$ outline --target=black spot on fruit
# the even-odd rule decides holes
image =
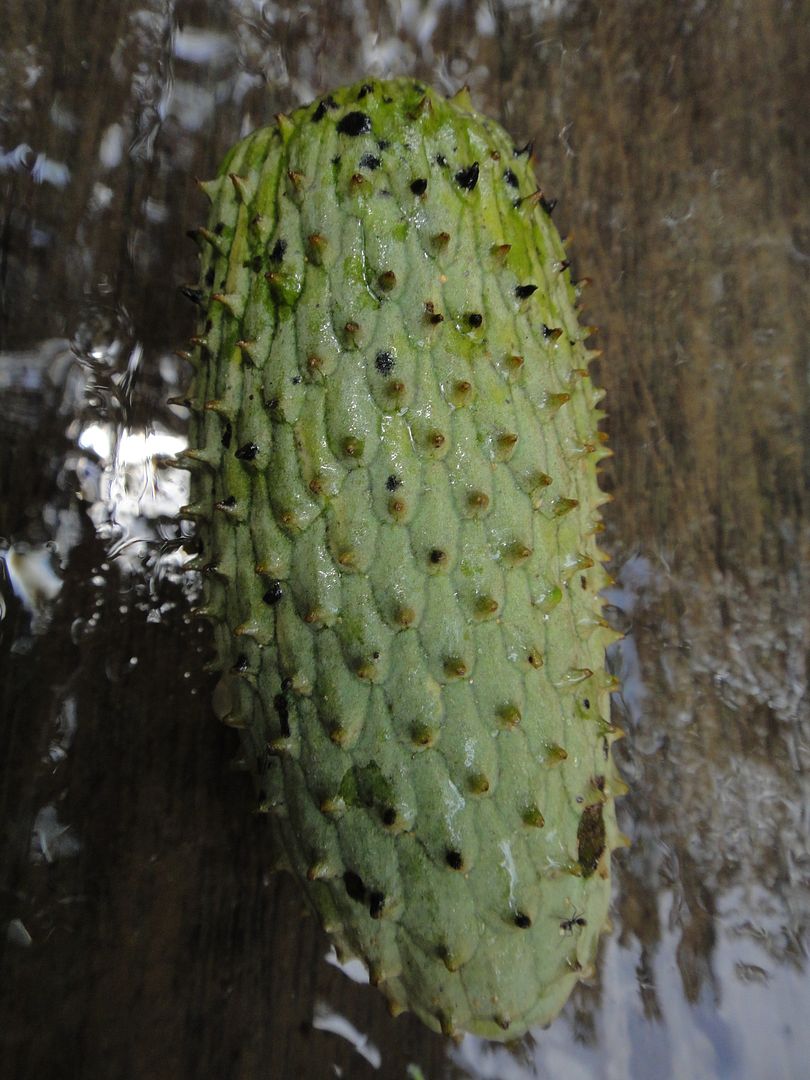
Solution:
[[[359,111],[352,111],[344,116],[338,123],[337,128],[338,132],[342,134],[354,137],[371,131],[371,118],[366,114]]]
[[[372,919],[379,919],[382,915],[385,899],[384,894],[375,890],[369,897],[369,914]]]
[[[202,305],[204,300],[204,295],[201,289],[188,286],[182,286],[180,289],[181,294],[191,301],[193,303],[197,305]]]
[[[230,422],[226,421],[224,425],[221,440],[222,447],[227,449],[231,446],[232,432],[232,426]]]
[[[282,584],[279,580],[272,580],[267,590],[263,596],[263,601],[270,606],[277,604],[283,598],[284,592]]]
[[[361,878],[358,874],[352,871],[346,871],[343,876],[344,886],[349,897],[358,902],[363,902],[365,895],[365,887]]]
[[[470,326],[476,328],[481,326],[483,321],[483,316],[479,313],[469,313],[467,316],[467,320]]]
[[[235,453],[236,458],[243,461],[251,461],[255,459],[259,451],[259,447],[254,442],[248,442],[238,449]]]
[[[372,93],[374,89],[372,83],[364,83],[360,88],[358,95],[358,100],[362,99],[370,93]]]
[[[389,492],[392,492],[398,489],[402,485],[402,480],[394,474],[388,476],[386,483],[386,487]]]
[[[518,299],[525,299],[532,295],[537,290],[538,286],[534,284],[526,284],[522,285],[516,286],[515,293]]]
[[[365,169],[371,170],[371,171],[375,170],[380,166],[381,162],[380,158],[370,153],[366,153],[359,159],[359,167]]]
[[[290,736],[289,715],[289,708],[287,699],[284,693],[278,693],[273,700],[273,705],[278,716],[282,735],[286,738]]]
[[[515,913],[514,922],[517,927],[521,929],[526,929],[530,928],[532,924],[531,919],[528,915],[522,912]]]
[[[473,164],[466,168],[459,170],[455,175],[455,179],[461,188],[468,190],[474,189],[479,179],[479,166],[478,162],[474,162]]]
[[[463,858],[460,852],[453,850],[448,850],[446,853],[446,861],[448,866],[452,869],[457,870],[461,870],[463,866]]]
[[[331,94],[320,102],[317,107],[312,116],[312,122],[319,122],[326,114],[328,108],[337,108],[337,104]]]
[[[518,188],[518,180],[515,174],[511,169],[505,170],[503,175],[505,180],[508,185],[514,188]]]
[[[392,372],[395,365],[395,360],[391,352],[385,351],[379,351],[375,358],[375,366],[381,374],[387,376]]]
[[[416,178],[410,185],[410,189],[414,195],[420,196],[424,194],[427,189],[428,183],[427,178]]]
[[[287,248],[287,242],[279,237],[276,242],[271,252],[269,257],[272,262],[277,263],[281,262],[282,259]]]

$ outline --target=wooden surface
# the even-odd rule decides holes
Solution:
[[[184,430],[182,415],[164,405],[172,383],[167,357],[193,328],[193,313],[175,287],[195,276],[194,248],[184,235],[205,213],[192,177],[210,174],[239,133],[315,92],[362,75],[376,27],[396,67],[439,84],[455,61],[479,108],[497,115],[520,142],[534,138],[538,176],[570,241],[575,274],[591,277],[585,320],[599,325],[613,458],[603,483],[613,493],[604,544],[613,555],[615,618],[629,633],[613,659],[626,687],[615,708],[629,736],[617,755],[633,788],[620,813],[634,846],[616,861],[615,935],[600,982],[579,992],[561,1021],[518,1057],[525,1076],[551,1075],[547,1046],[563,1046],[596,1077],[612,1062],[633,1077],[671,1076],[680,1054],[702,1075],[758,1076],[757,1045],[772,1046],[768,1075],[792,1077],[810,1048],[801,1018],[809,1008],[803,935],[808,922],[807,739],[810,226],[809,13],[806,2],[590,3],[440,7],[432,35],[391,5],[313,4],[306,18],[292,2],[269,6],[262,21],[248,3],[178,2],[172,22],[161,4],[1,0],[4,153],[25,142],[31,150],[0,173],[0,538],[36,546],[60,537],[62,592],[36,620],[0,579],[7,610],[0,627],[0,917],[21,922],[32,942],[21,946],[17,922],[2,946],[0,1073],[3,1080],[334,1076],[400,1078],[416,1062],[427,1076],[506,1075],[503,1062],[486,1072],[406,1016],[392,1022],[380,997],[325,962],[326,940],[302,911],[293,881],[269,873],[272,854],[245,777],[229,767],[237,741],[212,718],[205,634],[189,619],[190,600],[151,544],[140,561],[108,555],[126,535],[91,518],[93,476],[108,463],[76,448],[79,432],[92,424]],[[319,1002],[346,1016],[383,1056],[377,1069],[344,1039],[312,1028]],[[67,829],[47,860],[33,830],[48,805]],[[616,1010],[630,1018],[620,1054],[605,1031]],[[120,383],[136,345],[142,349],[132,392]],[[685,1021],[673,1001],[692,1005]]]

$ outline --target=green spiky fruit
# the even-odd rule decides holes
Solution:
[[[198,520],[206,593],[223,678],[217,696],[219,713],[242,731],[262,789],[262,806],[277,816],[290,862],[340,954],[360,956],[395,1011],[413,1010],[435,1030],[506,1039],[550,1021],[594,962],[609,903],[609,853],[618,843],[613,800],[621,786],[610,757],[609,692],[604,649],[611,637],[596,594],[606,581],[595,536],[600,528],[597,462],[605,455],[595,391],[564,250],[524,149],[518,150],[500,126],[474,112],[465,91],[449,101],[409,79],[345,87],[247,137],[230,152],[217,178],[202,185],[213,205],[201,237],[204,328],[194,344],[193,504],[182,515]]]

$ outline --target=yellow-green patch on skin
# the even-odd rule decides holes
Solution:
[[[607,581],[595,537],[601,502],[596,465],[607,452],[598,431],[599,412],[563,246],[539,191],[530,160],[496,123],[472,111],[467,94],[448,100],[413,79],[396,79],[344,87],[248,136],[230,152],[215,181],[202,185],[212,204],[202,243],[203,320],[195,347],[192,442],[207,462],[192,471],[206,598],[223,678],[219,711],[241,731],[261,789],[261,807],[276,814],[291,866],[340,951],[361,957],[395,1012],[410,1009],[435,1030],[507,1040],[554,1019],[579,977],[593,968],[610,898],[610,854],[619,843],[612,794],[622,789],[610,756],[609,692],[604,649],[614,636],[602,622],[599,590]]]

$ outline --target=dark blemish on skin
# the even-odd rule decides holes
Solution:
[[[200,289],[187,286],[180,287],[180,293],[196,305],[202,305],[204,299],[204,295]]]
[[[281,581],[274,580],[269,583],[269,587],[263,596],[263,602],[271,606],[275,605],[283,598],[284,590]]]
[[[332,165],[337,167],[341,161],[341,155],[337,154],[331,160]]]
[[[476,328],[481,326],[483,321],[483,316],[479,313],[469,313],[467,317],[468,322],[470,326]]]
[[[236,458],[243,461],[251,461],[255,459],[259,451],[258,445],[252,442],[248,442],[238,449],[235,453]]]
[[[529,916],[519,911],[514,918],[515,925],[521,929],[526,929],[530,928],[532,924]]]
[[[437,164],[441,167],[447,167],[447,160],[445,156],[441,154],[437,154],[435,160]]]
[[[390,147],[390,141],[383,139],[377,140],[377,145],[382,152]]]
[[[381,374],[387,376],[392,372],[395,365],[395,360],[392,354],[387,351],[381,351],[377,353],[375,360],[375,366]]]
[[[216,236],[222,235],[225,227],[223,222],[219,221],[221,222],[217,222],[214,228],[214,232]]]
[[[213,266],[207,270],[204,280],[206,285],[209,287],[213,286],[214,278],[215,275]]]
[[[234,672],[238,673],[242,673],[246,671],[248,667],[248,657],[244,654],[239,654],[233,668]]]
[[[337,129],[339,133],[349,136],[354,137],[371,131],[371,120],[368,115],[359,111],[354,111],[347,114],[338,122]]]
[[[463,858],[460,852],[453,850],[448,850],[446,853],[446,860],[447,864],[451,869],[460,870],[463,865]]]
[[[289,737],[291,733],[289,725],[289,706],[285,694],[281,693],[274,696],[273,704],[279,718],[281,732],[284,737]]]
[[[226,420],[223,430],[221,441],[223,448],[229,449],[232,437],[232,427],[230,422]]]
[[[296,375],[291,378],[292,385],[299,385],[302,381],[302,375]]]
[[[506,169],[503,175],[506,183],[514,188],[518,188],[518,180],[515,174],[511,169]]]
[[[347,893],[350,898],[358,902],[363,902],[365,894],[365,887],[362,880],[359,875],[352,871],[346,871],[343,876],[344,884]]]
[[[377,169],[381,163],[381,159],[370,153],[366,153],[360,158],[359,167],[373,171]]]
[[[370,894],[369,899],[369,914],[372,919],[379,919],[382,915],[385,899],[384,894],[376,891]]]
[[[410,185],[410,189],[414,195],[420,196],[424,194],[427,189],[428,181],[424,178],[417,178]]]
[[[328,108],[337,109],[337,104],[332,96],[330,95],[320,102],[313,114],[312,119],[313,122],[319,122],[326,114]]]
[[[402,485],[403,481],[394,474],[388,476],[386,483],[386,487],[389,492],[392,492],[396,490]]]
[[[537,290],[538,286],[534,284],[527,284],[521,285],[515,287],[515,295],[520,299],[525,299],[532,295]]]
[[[455,179],[459,186],[466,190],[473,190],[478,182],[479,176],[479,165],[477,161],[470,166],[455,173]]]
[[[221,501],[220,505],[227,509],[233,509],[236,505],[236,500],[235,496],[231,495]]]
[[[278,238],[271,252],[269,257],[272,262],[279,263],[282,259],[287,248],[287,243],[285,240]]]
[[[361,87],[358,94],[358,100],[362,99],[368,94],[373,92],[373,85],[369,83],[364,83]]]

